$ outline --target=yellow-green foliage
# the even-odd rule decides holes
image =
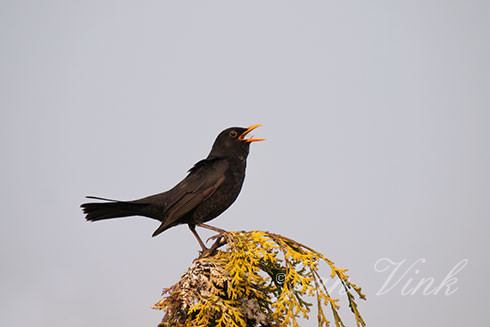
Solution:
[[[330,326],[326,311],[330,308],[336,327],[344,326],[339,314],[338,300],[330,296],[318,272],[320,261],[325,262],[331,270],[330,278],[339,278],[345,290],[350,308],[355,317],[357,326],[366,326],[355,303],[355,294],[363,300],[366,296],[361,292],[361,288],[351,282],[345,273],[346,269],[338,269],[332,261],[307,246],[285,237],[267,232],[252,231],[250,232],[227,232],[219,234],[212,251],[196,259],[180,281],[169,289],[164,290],[165,297],[156,304],[153,308],[165,310],[165,315],[160,326],[187,326],[198,327],[216,326],[220,327],[235,326],[299,326],[298,321],[299,317],[308,318],[312,304],[305,300],[309,297],[316,297],[318,326]],[[224,245],[224,249],[216,250]]]

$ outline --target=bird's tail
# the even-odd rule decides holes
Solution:
[[[87,196],[87,198],[106,201],[108,202],[103,203],[85,203],[81,205],[82,210],[86,215],[86,220],[91,221],[96,221],[115,218],[132,216],[137,215],[141,215],[144,209],[147,205],[145,204],[121,201],[114,200],[90,196]]]

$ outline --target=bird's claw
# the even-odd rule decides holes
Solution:
[[[223,235],[227,232],[225,231],[222,232],[208,238],[206,241],[207,244],[210,240],[217,240],[223,237]]]
[[[215,240],[215,241],[209,249],[205,248],[204,247],[202,251],[200,251],[200,257],[204,257],[213,256],[216,252],[217,249],[221,247],[227,243],[224,239],[224,234],[227,232],[223,232],[208,238],[206,242],[210,240]]]

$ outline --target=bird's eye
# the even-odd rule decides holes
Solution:
[[[235,130],[231,130],[233,131],[230,131],[229,135],[234,138],[237,136],[237,132]]]

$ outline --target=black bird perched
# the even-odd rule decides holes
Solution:
[[[166,230],[180,224],[187,224],[203,249],[207,250],[194,227],[198,226],[221,232],[223,230],[204,224],[204,223],[217,217],[233,203],[239,194],[245,177],[246,161],[249,151],[250,143],[264,140],[256,138],[246,138],[247,134],[261,125],[257,124],[247,128],[235,127],[229,128],[221,132],[217,137],[207,158],[198,162],[189,170],[189,174],[179,183],[168,191],[132,201],[120,201],[90,196],[86,198],[108,201],[103,203],[85,203],[81,205],[88,221],[96,221],[115,218],[133,216],[143,216],[159,220],[161,224],[152,236],[156,236]]]

